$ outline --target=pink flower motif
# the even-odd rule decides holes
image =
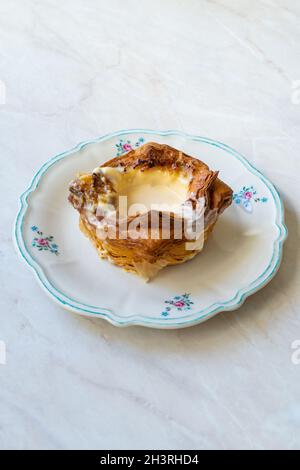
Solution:
[[[46,239],[42,238],[41,238],[37,240],[37,243],[42,246],[46,246],[48,245],[48,241]]]
[[[123,147],[124,151],[128,151],[132,150],[132,148],[130,144],[126,143],[122,145],[124,146]]]
[[[252,198],[253,194],[253,193],[248,191],[244,193],[244,197],[249,200],[250,199]]]
[[[184,301],[180,300],[173,303],[175,304],[172,304],[176,307],[180,307],[178,308],[183,307],[184,307],[185,304]]]

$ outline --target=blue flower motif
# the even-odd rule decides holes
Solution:
[[[233,194],[233,199],[236,204],[243,208],[246,212],[250,213],[253,212],[253,203],[257,203],[260,202],[264,203],[268,201],[268,197],[257,197],[257,192],[253,185],[249,187],[243,186],[243,188],[238,192]]]
[[[126,153],[134,148],[137,148],[146,140],[142,137],[141,137],[135,142],[130,141],[132,140],[128,140],[120,139],[118,143],[115,144],[115,146],[117,150],[117,156],[120,156]]]
[[[179,312],[191,310],[191,306],[195,303],[189,299],[191,294],[187,293],[183,293],[185,294],[175,296],[171,299],[167,300],[164,301],[165,304],[169,304],[165,308],[161,313],[161,315],[165,317],[169,315],[169,313],[176,311]]]
[[[51,251],[49,252],[56,254],[54,255],[59,255],[58,246],[56,243],[52,243],[54,237],[52,235],[46,236],[43,233],[37,226],[33,225],[32,227],[31,225],[31,230],[36,233],[36,235],[33,239],[31,243],[33,247],[37,248],[40,251]]]

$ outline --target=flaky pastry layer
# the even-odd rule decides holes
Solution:
[[[147,279],[153,278],[160,269],[166,266],[182,263],[192,258],[202,250],[202,246],[192,250],[187,248],[187,238],[175,239],[172,230],[169,239],[161,238],[159,229],[158,239],[144,238],[133,239],[129,236],[122,240],[117,229],[117,236],[103,238],[98,236],[98,230],[97,207],[100,197],[113,193],[112,183],[101,175],[101,168],[117,168],[125,172],[130,170],[151,171],[156,168],[164,171],[176,172],[189,180],[187,199],[193,203],[203,197],[205,201],[205,219],[203,238],[204,243],[213,229],[218,217],[232,202],[232,189],[218,178],[218,172],[210,170],[205,163],[167,145],[155,143],[148,143],[122,156],[108,161],[100,166],[100,170],[91,174],[79,175],[70,185],[69,200],[80,215],[80,229],[92,242],[101,258],[106,258],[116,265],[121,267],[127,271],[136,273]],[[128,223],[132,221],[129,216]]]

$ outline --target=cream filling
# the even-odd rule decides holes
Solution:
[[[211,210],[204,217],[205,205],[204,197],[197,201],[197,208],[193,209],[187,202],[190,179],[177,172],[165,171],[156,168],[143,171],[131,169],[124,172],[124,167],[98,167],[92,172],[102,174],[104,178],[110,182],[114,190],[105,196],[99,195],[98,205],[96,213],[92,207],[87,210],[87,217],[89,222],[96,227],[98,238],[105,238],[107,227],[111,227],[116,224],[116,210],[118,209],[122,219],[127,217],[146,213],[150,210],[160,211],[165,213],[172,212],[185,220],[185,236],[194,241],[190,249],[197,250],[202,250],[204,232],[205,228],[217,219],[217,210]],[[113,193],[115,205],[110,205],[108,201]],[[104,214],[103,218],[98,218],[99,214]],[[125,207],[123,197],[126,201]],[[197,228],[195,233],[195,223]]]
[[[185,202],[188,196],[188,188],[190,180],[177,172],[164,171],[160,169],[149,169],[144,171],[132,169],[126,171],[121,167],[114,168],[108,167],[104,167],[96,170],[101,172],[111,183],[119,199],[123,204],[126,199],[128,212],[131,216],[137,213],[145,213],[152,209],[161,211],[170,212]]]

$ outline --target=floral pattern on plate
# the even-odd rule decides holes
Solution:
[[[146,140],[142,137],[141,137],[135,142],[130,141],[132,140],[128,140],[120,139],[118,143],[116,144],[115,144],[117,151],[117,156],[120,156],[142,145],[145,141]]]
[[[37,226],[32,226],[31,229],[36,235],[33,239],[32,242],[32,246],[37,248],[40,251],[48,251],[56,255],[59,255],[58,246],[54,241],[54,237],[52,235],[48,236],[44,236],[43,232],[39,230]]]
[[[191,294],[186,293],[181,295],[177,295],[170,300],[166,300],[165,303],[167,305],[164,310],[161,313],[162,316],[167,317],[171,312],[172,311],[184,311],[191,310],[191,306],[195,303],[189,299]]]
[[[246,212],[251,213],[253,210],[253,203],[259,203],[257,202],[265,203],[268,201],[268,197],[259,197],[257,196],[257,192],[253,185],[248,187],[244,186],[243,187],[238,193],[234,193],[233,195],[233,199],[236,204],[243,208]]]

